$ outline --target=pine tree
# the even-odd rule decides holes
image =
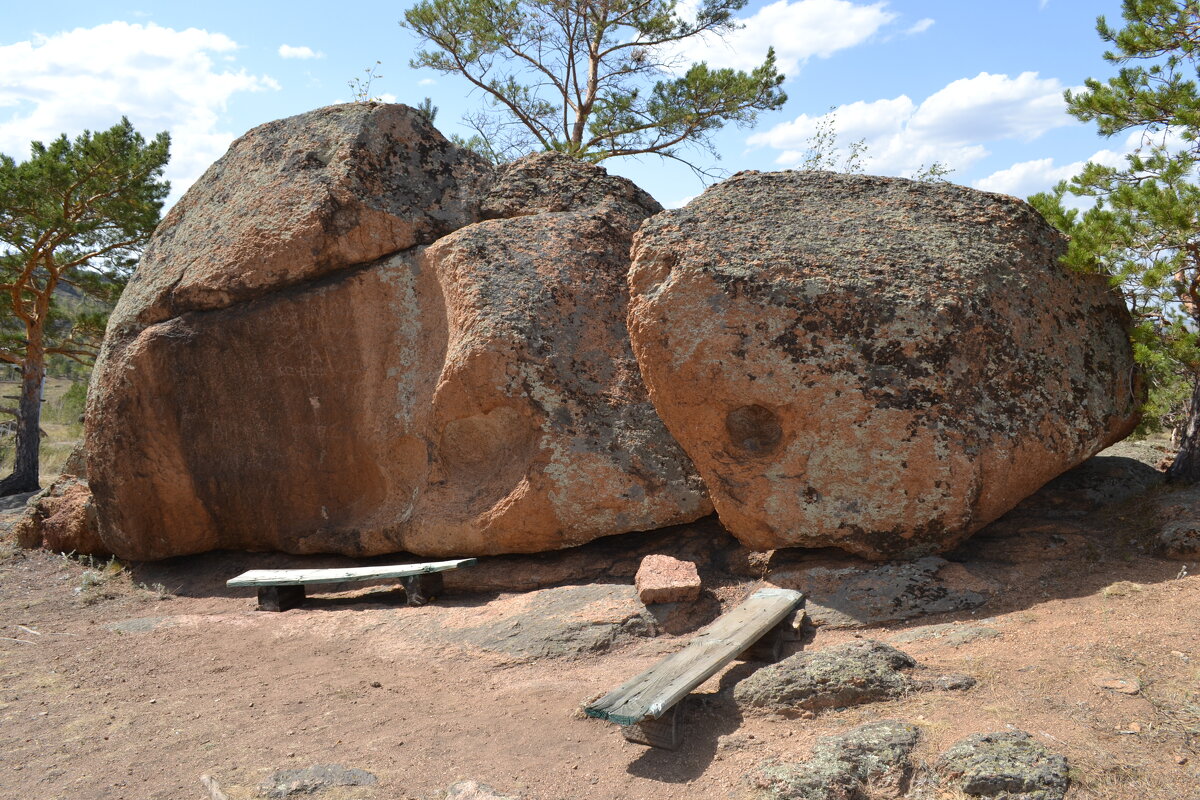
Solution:
[[[105,323],[103,312],[67,314],[58,302],[56,289],[65,284],[111,307],[131,271],[136,256],[156,226],[170,185],[160,178],[169,156],[169,137],[164,131],[147,143],[126,118],[108,130],[96,133],[86,131],[72,141],[65,134],[49,144],[32,142],[30,159],[21,163],[0,154],[0,361],[19,367],[21,384],[17,408],[7,409],[17,417],[16,458],[12,474],[0,482],[0,496],[30,491],[39,487],[39,429],[41,396],[47,358],[56,354],[86,363],[94,357]]]
[[[1084,122],[1095,122],[1103,136],[1140,133],[1140,144],[1119,168],[1090,163],[1077,177],[1029,200],[1056,226],[1071,237],[1066,263],[1079,270],[1105,272],[1125,297],[1134,315],[1133,343],[1136,355],[1152,383],[1151,406],[1176,390],[1183,380],[1190,388],[1180,447],[1168,477],[1179,482],[1200,482],[1200,191],[1196,170],[1200,162],[1200,97],[1195,80],[1200,72],[1200,0],[1124,0],[1124,28],[1115,29],[1101,16],[1096,24],[1100,36],[1113,47],[1102,56],[1121,70],[1107,81],[1088,79],[1082,91],[1065,93],[1070,112]],[[1082,212],[1065,207],[1067,193],[1094,199],[1094,206]]]
[[[690,147],[707,148],[710,136],[728,123],[752,125],[758,111],[779,109],[787,99],[770,49],[762,65],[750,72],[676,63],[672,47],[696,36],[725,34],[738,27],[732,16],[747,0],[703,0],[692,19],[676,14],[676,0],[421,0],[405,12],[401,25],[413,31],[428,47],[418,52],[411,65],[462,76],[489,98],[492,108],[467,116],[476,133],[469,141],[491,159],[505,161],[536,150],[555,150],[596,162],[615,157],[654,154],[698,167],[683,153]]]

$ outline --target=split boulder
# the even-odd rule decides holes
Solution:
[[[162,223],[112,318],[93,382],[85,424],[91,485],[104,544],[123,558],[154,559],[220,548],[366,556],[401,551],[433,556],[541,551],[580,544],[596,537],[690,521],[712,511],[697,474],[652,408],[625,333],[627,256],[633,229],[660,206],[626,180],[554,153],[531,157],[498,171],[448,142],[412,108],[359,104],[327,108],[262,126],[245,135],[203,176]]]

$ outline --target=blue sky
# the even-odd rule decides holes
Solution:
[[[953,169],[953,182],[1023,196],[1049,187],[1088,160],[1117,161],[1130,145],[1125,136],[1105,141],[1063,111],[1062,90],[1111,73],[1093,26],[1098,13],[1120,22],[1120,0],[774,0],[756,0],[740,13],[746,27],[722,43],[701,43],[687,54],[719,66],[752,66],[774,45],[786,75],[789,101],[781,111],[762,115],[753,130],[726,129],[715,140],[724,171],[781,169],[797,165],[819,118],[834,107],[841,141],[866,140],[866,172],[904,176],[935,159]],[[464,111],[484,104],[464,82],[406,66],[417,41],[398,25],[404,3],[267,2],[215,0],[196,5],[173,2],[57,2],[44,5],[0,0],[0,152],[24,159],[30,141],[107,127],[125,114],[146,134],[166,129],[173,134],[173,159],[168,171],[178,196],[236,137],[257,124],[353,97],[348,82],[381,61],[371,94],[414,105],[428,95],[440,109],[437,124],[445,132],[466,132],[456,123]],[[686,167],[650,158],[604,162],[610,171],[631,177],[667,206],[676,206],[704,188]],[[697,160],[712,165],[711,157],[697,152]]]

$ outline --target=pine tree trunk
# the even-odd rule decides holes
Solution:
[[[1200,377],[1194,384],[1180,446],[1174,462],[1167,472],[1168,481],[1187,484],[1200,482]]]
[[[44,356],[41,332],[37,331],[37,336],[31,336],[23,365],[23,374],[18,410],[15,463],[12,474],[0,482],[0,496],[5,496],[35,491],[40,488],[39,477],[40,423],[41,400],[44,375]]]

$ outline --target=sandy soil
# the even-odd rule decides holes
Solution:
[[[533,656],[517,633],[553,636],[555,599],[584,591],[588,616],[618,619],[631,590],[625,577],[526,593],[448,594],[429,607],[407,608],[401,593],[383,585],[319,596],[304,607],[282,613],[257,612],[250,591],[226,590],[223,580],[249,567],[327,563],[277,555],[215,554],[150,565],[88,565],[67,557],[0,546],[0,797],[29,799],[208,798],[199,776],[212,775],[233,800],[258,796],[257,787],[275,770],[329,763],[364,769],[378,777],[376,785],[328,790],[317,798],[434,798],[456,779],[475,779],[528,799],[746,798],[745,777],[768,759],[803,760],[815,738],[885,717],[915,722],[924,732],[918,755],[929,761],[968,733],[1021,728],[1070,760],[1075,784],[1068,798],[1200,798],[1200,581],[1200,564],[1155,559],[1137,537],[1139,506],[1128,504],[1071,524],[1001,525],[984,532],[958,556],[969,569],[993,569],[996,589],[985,606],[971,611],[849,630],[819,629],[807,648],[821,648],[859,635],[889,641],[935,669],[971,674],[979,683],[968,692],[923,694],[804,719],[740,712],[727,690],[756,667],[738,662],[688,698],[685,746],[673,753],[624,742],[614,726],[581,716],[580,707],[680,646],[687,637],[632,635]],[[712,599],[727,607],[758,584],[725,576]]]

